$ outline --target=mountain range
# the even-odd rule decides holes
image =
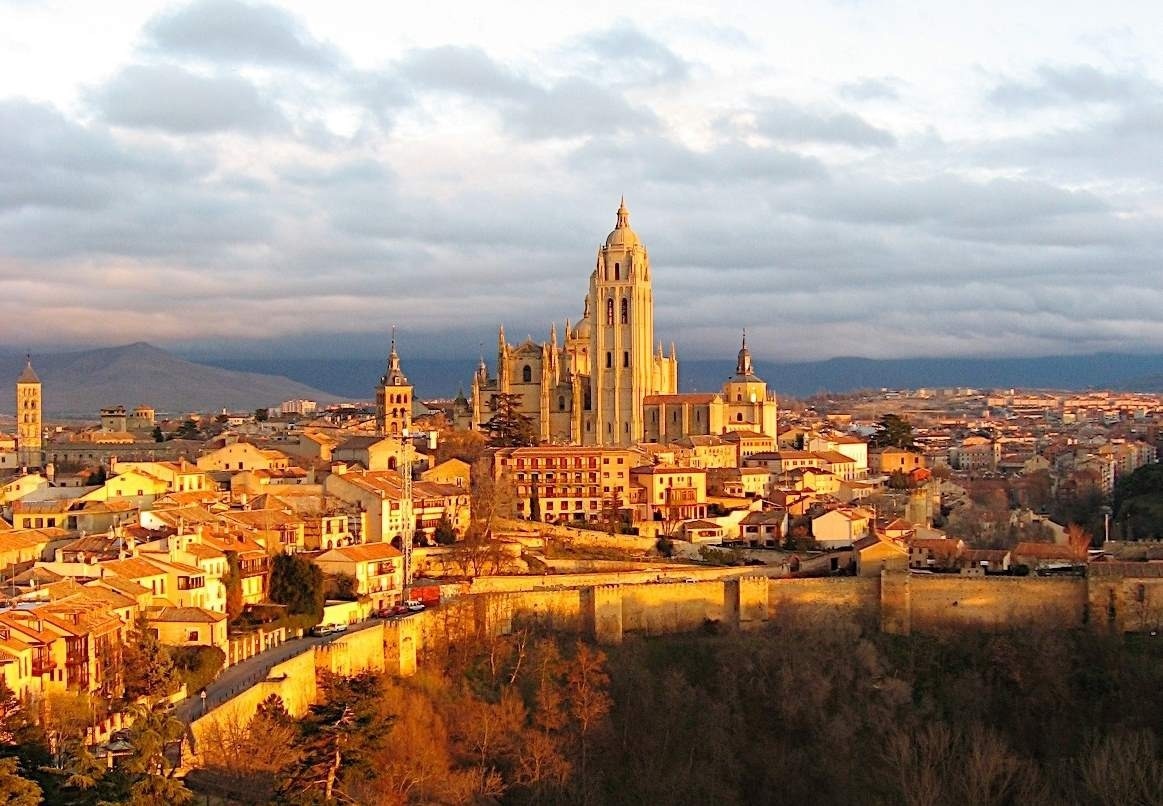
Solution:
[[[203,357],[193,361],[144,342],[123,346],[34,356],[34,366],[44,385],[45,414],[50,416],[95,418],[103,406],[149,404],[163,415],[195,411],[242,410],[271,406],[288,399],[305,398],[327,403],[339,400],[372,400],[376,381],[385,369],[383,360],[363,358],[307,359],[290,357],[253,359]],[[891,359],[835,358],[824,361],[790,363],[756,362],[756,371],[781,395],[803,397],[822,392],[840,393],[866,388],[974,387],[987,389],[1016,387],[1054,389],[1110,388],[1137,391],[1163,391],[1163,355],[1096,354],[1092,355],[992,359],[946,358]],[[421,398],[452,397],[462,388],[467,394],[477,359],[405,359],[403,367]],[[682,391],[717,391],[734,368],[734,357],[723,360],[683,360],[679,368]],[[23,366],[24,357],[0,354],[0,378],[15,380]],[[14,383],[0,383],[0,413],[14,410]]]
[[[121,404],[131,408],[142,403],[154,407],[160,415],[198,411],[247,410],[275,405],[287,399],[304,398],[325,402],[335,401],[336,396],[298,381],[276,375],[232,370],[192,362],[149,344],[141,342],[122,346],[83,351],[37,355],[33,357],[33,366],[43,384],[43,401],[46,416],[96,418],[102,407]],[[0,378],[9,378],[11,383],[0,383],[0,411],[9,412],[14,409],[14,383],[24,364],[24,356],[0,355]]]
[[[842,393],[865,388],[911,389],[924,387],[1027,388],[1072,390],[1102,388],[1141,391],[1163,391],[1163,355],[1093,354],[1026,358],[934,358],[878,359],[843,357],[821,361],[786,363],[755,361],[756,372],[778,393],[800,398],[822,392]],[[384,371],[384,360],[363,358],[299,359],[289,357],[278,359],[203,358],[204,362],[233,370],[283,375],[328,391],[342,398],[368,400],[374,395],[374,383]],[[459,360],[411,358],[403,356],[403,368],[421,398],[452,397],[460,388],[468,393],[477,359],[467,357]],[[733,373],[736,358],[732,355],[720,360],[680,360],[680,384],[683,391],[708,391],[720,389],[724,380]]]

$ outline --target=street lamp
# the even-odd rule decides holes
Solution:
[[[412,493],[413,487],[413,469],[407,453],[407,446],[411,444],[426,445],[429,450],[435,450],[437,443],[437,432],[433,430],[411,434],[408,428],[404,428],[399,439],[404,447],[402,478],[403,486],[401,508],[404,521],[403,539],[401,548],[403,559],[403,587],[406,599],[411,584],[413,539],[415,528]]]

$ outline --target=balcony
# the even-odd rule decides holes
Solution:
[[[201,576],[195,577],[179,577],[177,586],[179,590],[185,590],[200,589],[205,587],[205,578]]]
[[[56,664],[54,660],[47,655],[35,657],[32,662],[32,674],[35,676],[42,676],[50,673],[56,668]]]

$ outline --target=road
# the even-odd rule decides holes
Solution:
[[[177,705],[173,714],[187,724],[226,702],[264,679],[273,667],[291,658],[308,651],[313,651],[316,646],[328,644],[345,634],[338,633],[320,637],[306,635],[298,639],[289,639],[279,646],[262,652],[225,670],[213,683],[206,687],[207,696],[204,705],[198,692],[191,692],[191,696]],[[383,619],[371,619],[347,627],[348,633],[380,625]]]

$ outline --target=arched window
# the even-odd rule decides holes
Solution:
[[[399,435],[399,427],[397,423],[392,423],[391,428],[391,432],[393,436]]]
[[[607,313],[606,317],[608,325],[614,325],[614,301],[612,297],[607,300]]]
[[[398,466],[397,458],[393,457],[389,457],[388,462],[388,469],[392,470],[396,470]],[[395,427],[393,427],[393,432],[395,432]]]
[[[739,412],[736,416],[736,418],[738,422],[742,422],[743,420],[743,414]]]
[[[524,365],[522,372],[523,383],[530,383],[532,380],[532,370],[530,365]]]
[[[566,405],[565,398],[562,394],[559,398],[559,411],[566,411]]]
[[[606,368],[612,368],[612,352],[608,351],[606,353]]]
[[[629,303],[627,298],[623,298],[621,302],[621,324],[629,324]]]
[[[615,275],[614,280],[620,280],[620,264],[615,263]]]
[[[623,368],[629,368],[630,364],[630,355],[629,351],[623,351]]]

